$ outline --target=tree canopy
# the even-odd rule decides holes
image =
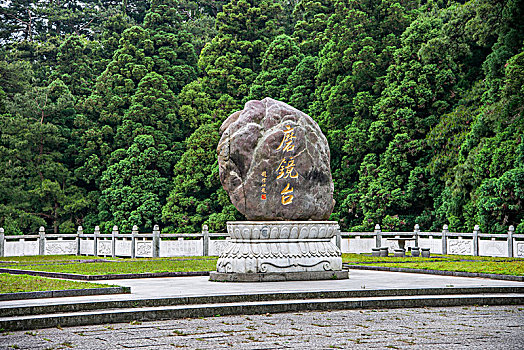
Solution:
[[[58,232],[71,232],[77,226],[111,228],[114,224],[127,231],[134,225],[147,230],[157,223],[168,232],[197,232],[204,223],[217,232],[225,229],[225,221],[242,219],[219,184],[216,150],[221,122],[250,99],[276,98],[306,112],[318,122],[330,144],[336,204],[331,219],[339,221],[344,230],[372,230],[376,223],[389,230],[410,230],[416,223],[426,230],[439,230],[445,223],[454,231],[471,231],[477,223],[483,232],[505,232],[510,224],[524,234],[524,8],[521,0],[418,1],[396,0],[226,0],[222,1],[162,0],[66,0],[61,2],[25,0],[7,2],[0,6],[0,226],[9,234],[33,232],[42,224]]]

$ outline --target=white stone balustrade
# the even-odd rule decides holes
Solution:
[[[159,227],[149,233],[139,233],[137,226],[129,233],[122,232],[116,227],[112,233],[101,233],[98,225],[90,234],[80,226],[75,234],[60,234],[46,233],[42,226],[37,234],[27,235],[11,235],[0,227],[0,256],[47,255],[67,254],[91,256],[143,257],[200,256],[218,256],[228,249],[233,240],[244,239],[231,237],[226,233],[210,233],[205,225],[201,234],[161,234]],[[509,227],[507,233],[493,234],[483,234],[476,226],[474,231],[469,233],[450,232],[446,224],[440,232],[423,232],[416,226],[412,232],[383,232],[378,224],[373,232],[340,232],[337,228],[329,240],[343,253],[370,253],[373,247],[389,247],[391,252],[399,246],[397,242],[387,238],[402,237],[410,237],[418,239],[418,246],[422,248],[430,248],[433,254],[479,255],[479,256],[518,257],[524,258],[524,234],[516,234],[513,226]],[[417,245],[417,240],[406,241],[406,249]],[[286,239],[293,239],[295,233],[290,232]],[[256,231],[252,235],[262,235]]]

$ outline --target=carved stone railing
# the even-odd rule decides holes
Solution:
[[[473,231],[468,233],[449,232],[447,224],[444,226],[441,232],[426,232],[420,231],[419,225],[415,225],[414,230],[410,232],[383,232],[378,224],[373,232],[341,232],[341,243],[340,247],[343,253],[356,253],[371,252],[372,248],[377,247],[388,247],[391,252],[395,249],[400,248],[398,243],[405,240],[405,248],[409,250],[413,247],[430,248],[432,253],[439,254],[485,256],[516,257],[520,257],[524,258],[524,234],[514,234],[514,226],[510,226],[507,233],[495,234],[487,234],[481,233],[478,225],[476,225]]]
[[[162,234],[157,226],[150,233],[139,233],[136,226],[128,233],[121,233],[116,225],[110,233],[101,233],[97,226],[90,234],[86,232],[80,226],[75,234],[47,234],[42,226],[37,234],[27,235],[6,235],[3,228],[0,228],[0,256],[45,255],[67,254],[92,256],[145,257],[194,256],[218,256],[230,246],[231,239],[227,233],[210,233],[205,224],[201,233],[187,234]],[[373,247],[388,247],[391,251],[399,246],[399,239],[406,238],[405,246],[408,250],[412,247],[430,248],[433,254],[477,255],[481,256],[524,257],[524,234],[515,234],[513,226],[509,227],[507,233],[493,234],[481,233],[478,227],[468,233],[450,232],[446,224],[440,232],[422,232],[417,224],[412,232],[383,232],[378,225],[373,232],[341,232],[337,229],[331,240],[343,253],[370,253]]]
[[[38,234],[28,235],[5,235],[4,230],[0,227],[0,256],[47,255],[79,255],[101,257],[163,257],[186,256],[218,256],[227,248],[230,239],[227,234],[209,232],[205,224],[202,233],[192,234],[162,234],[157,224],[151,233],[140,233],[135,225],[130,233],[121,233],[116,225],[110,233],[102,233],[97,225],[92,233],[86,233],[80,226],[75,234],[46,234],[44,227],[41,227]]]

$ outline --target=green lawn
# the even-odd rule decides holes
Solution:
[[[372,264],[372,266],[379,266],[394,267],[418,269],[448,271],[454,271],[478,273],[499,274],[505,275],[524,276],[524,261],[503,261],[499,262],[495,261],[444,261],[442,262],[418,262],[406,263]]]
[[[345,253],[341,255],[344,263],[357,263],[380,262],[386,262],[392,261],[390,262],[396,261],[394,262],[414,261],[427,260],[427,258],[406,256],[407,257],[395,257],[391,256],[387,257],[374,257],[369,255],[361,254],[353,254]],[[431,257],[432,260],[441,259],[443,257]]]
[[[374,257],[368,254],[349,254],[345,253],[341,255],[344,263],[355,263],[378,262],[427,262],[428,260],[449,261],[467,261],[471,260],[478,261],[522,261],[524,260],[521,258],[493,257],[467,256],[459,255],[446,255],[434,254],[429,257],[431,258],[415,257],[408,255],[404,257],[395,257],[391,256],[385,257]]]
[[[524,259],[520,258],[488,257],[453,255],[433,255],[429,258],[415,257],[408,256],[404,257],[373,257],[369,255],[355,254],[342,254],[343,262],[350,264],[360,264],[364,263],[368,266],[377,266],[406,268],[431,270],[452,271],[498,274],[520,276],[524,275]]]
[[[80,282],[65,280],[53,279],[26,275],[22,275],[0,274],[0,294],[8,293],[40,291],[63,290],[75,289],[96,288],[110,287],[112,285],[107,285],[94,283]]]
[[[164,258],[128,259],[116,258],[109,262],[91,262],[96,258],[81,256],[35,256],[31,257],[0,258],[0,267],[15,268],[37,271],[57,272],[90,275],[145,273],[176,272],[214,271],[216,267],[217,257],[186,257]],[[461,256],[457,255],[433,255],[429,258],[415,257],[408,256],[404,257],[372,257],[368,254],[342,254],[343,263],[354,264],[364,263],[369,266],[380,266],[435,270],[457,271],[502,274],[519,276],[524,275],[524,259],[516,258],[486,257]]]
[[[36,260],[31,264],[20,266],[20,268],[25,270],[68,273],[88,275],[119,274],[142,273],[175,272],[204,271],[211,271],[216,269],[216,264],[217,258],[213,257],[198,257],[194,258],[167,258],[145,259],[118,259],[112,262],[91,262],[79,263],[75,262],[69,263],[64,263],[63,260],[59,263],[55,264],[48,263],[44,265],[40,264]],[[16,266],[11,265],[5,267],[15,268]]]
[[[77,260],[82,260],[89,259],[89,257],[82,256],[68,255],[38,255],[34,256],[30,256],[8,257],[0,257],[0,265],[14,263],[40,263],[55,262]]]

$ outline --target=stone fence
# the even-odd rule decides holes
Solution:
[[[76,234],[46,234],[43,226],[37,235],[5,235],[4,229],[0,227],[0,256],[49,255],[67,254],[106,257],[164,257],[187,256],[219,256],[229,244],[230,238],[227,233],[210,233],[206,224],[200,234],[161,234],[157,224],[151,233],[140,233],[135,225],[130,233],[120,233],[117,226],[113,227],[112,234],[102,234],[97,226],[93,233],[85,233],[80,226]],[[507,257],[524,257],[524,234],[515,234],[513,226],[509,227],[508,232],[504,234],[482,234],[477,225],[472,233],[459,233],[449,232],[446,224],[441,232],[421,232],[418,225],[410,232],[382,232],[378,224],[373,232],[338,232],[333,241],[344,253],[370,253],[374,247],[388,247],[390,251],[404,245],[407,251],[412,247],[429,248],[433,254],[444,254]]]
[[[369,253],[374,247],[388,247],[390,251],[400,248],[403,244],[408,251],[411,247],[430,248],[431,253],[438,254],[484,256],[505,257],[519,257],[524,258],[524,234],[514,234],[514,226],[509,226],[508,232],[504,234],[487,234],[481,233],[478,224],[471,233],[464,233],[450,232],[445,224],[441,232],[424,232],[420,231],[419,225],[415,225],[413,232],[382,232],[380,226],[376,225],[374,232],[361,232],[341,233],[340,246],[343,253]]]

